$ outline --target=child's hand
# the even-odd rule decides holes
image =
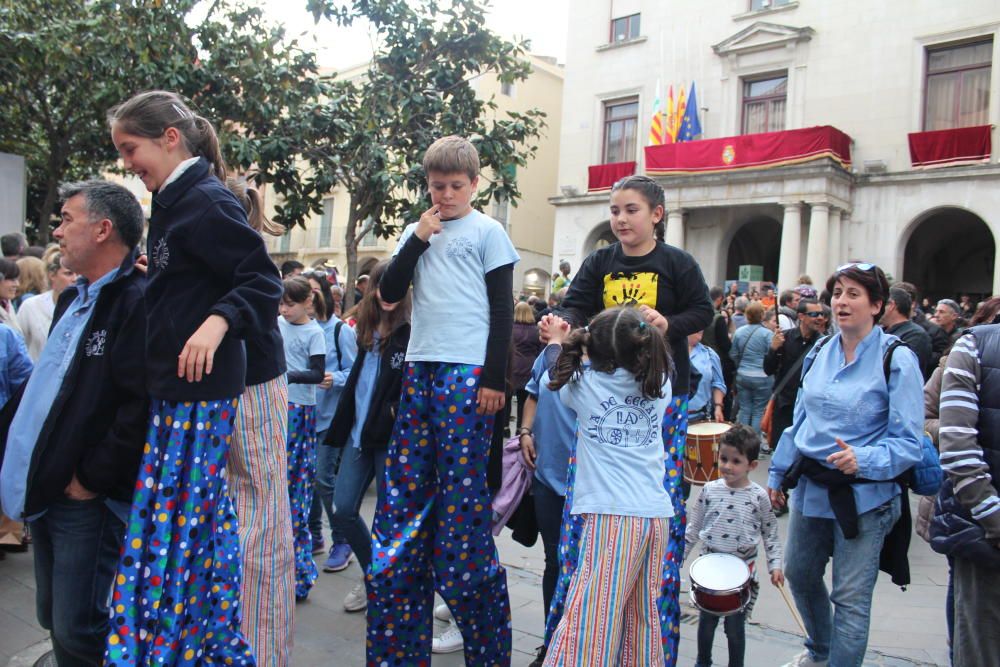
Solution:
[[[666,335],[668,328],[668,321],[662,314],[646,305],[640,305],[639,311],[645,322],[659,330],[661,334]]]
[[[547,344],[562,344],[568,337],[571,330],[570,324],[561,317],[549,314],[542,319],[548,319],[548,339]]]
[[[440,206],[434,205],[422,214],[413,233],[424,242],[429,242],[431,236],[442,231],[443,227],[440,217]]]
[[[535,462],[537,458],[537,453],[534,446],[533,435],[526,433],[519,436],[519,440],[521,448],[521,452],[522,458],[526,466],[531,470],[535,470],[536,466]]]
[[[780,587],[784,585],[785,580],[782,569],[774,569],[770,574],[770,578],[773,585],[777,587]]]
[[[476,413],[480,415],[489,414],[494,414],[504,407],[505,401],[505,394],[501,391],[482,387],[478,390],[477,397],[477,408]]]
[[[213,314],[209,316],[188,340],[178,358],[178,378],[186,378],[188,382],[198,382],[202,380],[203,375],[211,374],[213,368],[214,354],[221,342],[229,327],[227,320],[221,316]]]

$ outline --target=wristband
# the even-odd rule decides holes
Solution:
[[[518,432],[518,437],[525,435],[528,435],[533,437],[533,432],[530,428],[524,427],[522,427]]]

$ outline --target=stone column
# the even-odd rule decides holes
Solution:
[[[828,265],[829,263],[828,275],[838,266],[842,265],[847,259],[843,257],[842,244],[842,229],[841,225],[842,215],[842,210],[838,208],[832,208],[830,212],[829,221],[830,233],[829,242]],[[814,283],[821,284],[824,278],[813,277]]]
[[[684,210],[680,208],[670,210],[667,216],[667,223],[665,235],[665,243],[684,250],[685,237],[684,220]]]
[[[784,212],[781,237],[778,279],[778,291],[790,289],[796,285],[796,280],[800,272],[801,217],[801,203],[784,204]]]
[[[811,208],[809,229],[807,243],[806,272],[816,284],[822,284],[828,276],[829,237],[830,233],[829,217],[830,207],[826,204],[812,204]]]

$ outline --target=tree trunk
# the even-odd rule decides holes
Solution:
[[[357,276],[357,250],[359,239],[357,233],[359,214],[353,194],[350,201],[349,216],[345,232],[345,250],[347,265],[347,278],[344,286],[343,313],[354,305],[354,297],[355,283]]]
[[[50,235],[51,218],[58,199],[58,189],[63,176],[67,153],[54,149],[50,154],[48,164],[46,194],[38,214],[35,243],[44,246],[49,243]]]

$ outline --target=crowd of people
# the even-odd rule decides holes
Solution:
[[[135,96],[109,111],[109,140],[154,197],[144,249],[144,213],[128,189],[100,180],[64,185],[56,245],[31,258],[22,237],[4,237],[0,266],[1,538],[22,549],[25,522],[33,544],[39,623],[50,632],[58,665],[293,665],[294,614],[324,572],[343,572],[356,558],[362,577],[343,599],[344,612],[365,612],[367,665],[429,665],[431,652],[464,651],[466,665],[510,666],[512,654],[511,602],[493,536],[520,511],[544,547],[545,638],[532,665],[676,665],[679,659],[681,565],[695,550],[744,562],[750,580],[747,599],[724,620],[731,667],[744,665],[745,626],[757,595],[756,559],[763,545],[771,584],[789,587],[808,634],[793,667],[861,665],[867,648],[873,590],[880,567],[902,586],[908,583],[909,491],[923,495],[917,530],[949,557],[954,583],[949,615],[955,666],[1000,665],[996,569],[1000,530],[994,463],[999,431],[1000,297],[973,308],[968,298],[939,300],[932,315],[909,283],[890,284],[880,267],[859,261],[839,266],[818,292],[806,275],[780,295],[709,288],[693,256],[663,242],[664,192],[655,179],[632,175],[613,185],[609,225],[618,242],[591,253],[575,273],[562,261],[548,299],[512,299],[516,252],[502,226],[471,207],[481,169],[474,144],[455,135],[435,141],[422,160],[432,206],[404,230],[394,255],[357,280],[349,309],[335,272],[286,263],[280,272],[266,253],[262,234],[275,233],[254,190],[228,174],[213,126],[173,93],[154,91]],[[684,469],[688,423],[735,421],[715,446],[718,474],[693,500]],[[698,667],[709,667],[720,614],[702,608],[697,634]],[[360,513],[363,497],[374,481],[377,501],[371,526]],[[766,488],[749,477],[770,451]],[[785,543],[779,539],[777,513],[790,513]],[[449,630],[434,638],[434,618],[449,621]],[[949,477],[939,495],[934,483],[942,467]]]

